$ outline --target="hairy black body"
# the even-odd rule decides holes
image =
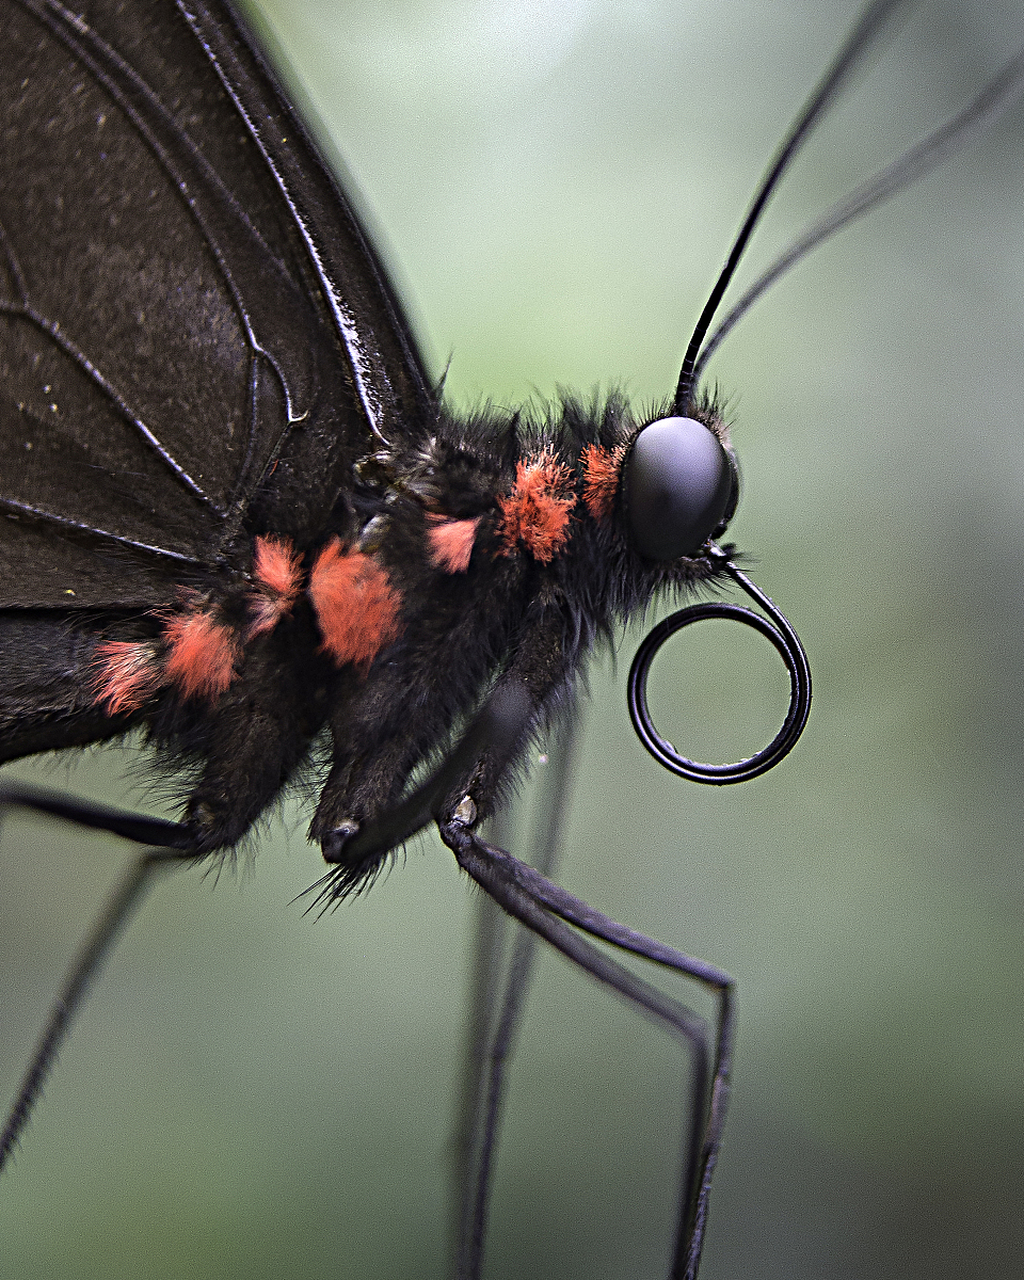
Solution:
[[[720,572],[702,554],[655,564],[634,550],[623,518],[624,486],[609,476],[600,519],[586,508],[584,447],[614,451],[617,468],[642,425],[618,398],[588,411],[570,400],[539,425],[500,415],[453,421],[423,374],[411,334],[364,235],[267,73],[241,45],[226,11],[140,2],[126,15],[96,3],[84,29],[56,4],[26,0],[8,5],[15,40],[6,75],[29,86],[17,94],[0,208],[7,270],[2,377],[20,392],[4,402],[3,532],[10,557],[0,643],[12,669],[0,695],[2,758],[112,737],[138,727],[192,781],[185,817],[197,854],[235,844],[274,800],[324,728],[330,728],[333,761],[310,831],[338,866],[338,890],[356,886],[387,850],[346,865],[345,840],[396,804],[414,767],[447,752],[456,728],[498,681],[517,681],[530,703],[515,747],[572,681],[596,637],[643,608],[661,586],[690,587]],[[352,623],[362,638],[332,656],[315,606],[297,584],[333,543],[382,571],[393,607]],[[255,580],[256,539],[285,541],[296,562],[296,598],[262,631],[251,610],[272,588]],[[60,50],[82,92],[52,95],[60,128],[78,163],[52,144],[54,107],[41,111],[30,65],[48,49]],[[502,514],[521,466],[547,465],[537,498],[562,505],[563,527],[546,531],[544,510],[520,513],[518,535]],[[465,782],[478,818],[490,812],[515,752],[484,753]],[[168,616],[227,629],[229,653],[208,642],[174,666]],[[437,524],[476,521],[462,563],[431,548]],[[78,256],[75,289],[67,290],[59,242]],[[218,683],[204,682],[198,667],[222,662],[229,670]],[[178,281],[181,308],[159,305],[169,279]],[[339,585],[332,617],[358,610]],[[25,159],[33,147],[50,154],[42,173]],[[720,417],[705,403],[701,416],[724,439]],[[162,32],[176,62],[167,63],[151,33]],[[122,192],[114,150],[134,178]],[[260,177],[270,169],[286,187],[283,192]],[[183,240],[194,257],[179,265]]]

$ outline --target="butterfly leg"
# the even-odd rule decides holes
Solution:
[[[472,1254],[476,1249],[476,1221],[485,1222],[501,1114],[507,1087],[507,1068],[515,1049],[536,958],[537,936],[526,929],[517,929],[507,965],[503,962],[505,915],[492,897],[481,894],[477,906],[477,931],[460,1110],[456,1141],[454,1245],[457,1274],[472,1273]],[[568,806],[578,733],[578,714],[574,699],[545,750],[548,765],[540,782],[539,813],[529,845],[534,864],[546,876],[551,874],[561,849],[564,821]],[[507,847],[511,833],[502,809],[488,823],[488,839]]]
[[[398,664],[385,664],[373,673],[362,690],[360,704],[332,722],[335,749],[334,766],[322,792],[309,836],[322,844],[325,860],[336,866],[334,896],[342,896],[370,878],[388,852],[438,816],[458,808],[475,823],[493,812],[515,759],[523,753],[532,726],[566,699],[576,658],[566,658],[568,625],[553,609],[529,629],[506,672],[499,678],[482,709],[436,772],[410,795],[401,795],[413,766],[449,740],[451,724],[476,703],[487,672],[472,670],[470,659],[451,652],[450,642],[443,636],[425,664],[430,672],[405,673]],[[460,664],[473,673],[449,704],[421,696],[421,690],[428,680],[455,670],[451,682],[458,680]]]
[[[115,942],[159,874],[170,867],[196,859],[186,829],[180,825],[100,806],[28,787],[10,786],[0,788],[0,817],[14,806],[53,816],[87,828],[104,831],[149,846],[135,858],[85,940],[56,999],[0,1135],[0,1171],[14,1151],[74,1019]]]
[[[699,1265],[712,1178],[722,1136],[728,1094],[734,1027],[733,981],[726,973],[617,923],[593,909],[506,852],[487,843],[455,819],[441,825],[441,834],[464,870],[508,912],[600,982],[605,983],[632,1006],[647,1013],[685,1041],[695,1061],[691,1115],[701,1118],[691,1135],[678,1222],[672,1280],[694,1280]],[[687,1008],[638,977],[580,936],[577,930],[698,981],[716,994],[719,1006],[714,1042],[711,1087],[706,1089],[709,1049],[706,1025]],[[486,1211],[486,1186],[479,1186],[472,1224],[460,1263],[459,1280],[477,1280],[480,1274]]]
[[[696,1276],[704,1233],[709,1193],[724,1123],[733,1040],[733,983],[727,974],[612,921],[564,891],[530,867],[482,840],[472,829],[480,816],[491,812],[504,774],[521,751],[530,729],[543,708],[557,701],[567,673],[545,646],[521,650],[453,751],[435,773],[389,812],[359,831],[348,848],[356,859],[369,857],[409,837],[434,814],[442,836],[464,868],[508,914],[512,915],[633,1006],[647,1013],[685,1041],[693,1063],[690,1113],[694,1118],[689,1135],[671,1280],[692,1280]],[[512,1036],[500,1027],[495,1041],[491,1093],[476,1164],[474,1199],[460,1247],[459,1280],[479,1280],[490,1171],[504,1062]],[[587,942],[575,929],[699,981],[717,995],[719,1007],[712,1050],[704,1021]],[[323,882],[325,900],[330,901],[337,891],[330,875]],[[518,996],[509,1003],[513,1030]]]

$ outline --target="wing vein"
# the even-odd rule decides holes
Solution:
[[[0,496],[0,511],[7,510],[14,518],[25,515],[85,534],[101,538],[120,545],[181,563],[203,567],[203,562],[187,555],[126,537],[55,513],[14,499]]]
[[[154,433],[128,405],[123,397],[92,362],[61,330],[60,323],[49,319],[38,312],[29,304],[15,305],[0,301],[0,313],[27,320],[42,332],[89,377],[115,407],[118,412],[138,433],[150,448],[193,495],[210,506],[222,516],[225,510],[217,504],[163,446]]]

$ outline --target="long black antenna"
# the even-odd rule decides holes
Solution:
[[[757,223],[784,172],[822,114],[837,97],[849,75],[874,37],[903,0],[874,0],[864,12],[831,65],[813,92],[773,159],[752,202],[720,275],[706,303],[689,342],[681,369],[674,402],[675,412],[685,415],[695,384],[695,369],[702,344]]]
[[[691,374],[691,387],[696,385],[708,360],[737,322],[777,279],[820,244],[855,219],[917,180],[951,155],[964,148],[1024,92],[1024,52],[1022,48],[964,110],[852,191],[807,228],[764,272],[743,294],[720,323],[701,351]]]

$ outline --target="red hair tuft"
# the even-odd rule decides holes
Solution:
[[[97,702],[106,703],[106,713],[112,716],[137,710],[153,695],[165,681],[151,644],[119,641],[102,641],[96,646],[93,672],[90,678],[90,686]]]
[[[571,479],[567,468],[556,461],[550,450],[546,450],[530,461],[517,463],[516,481],[510,494],[498,497],[502,520],[499,532],[505,544],[504,554],[513,555],[517,544],[521,544],[539,562],[547,564],[569,539],[570,512],[576,500],[569,489]]]
[[[167,681],[176,685],[184,698],[205,697],[213,701],[228,688],[234,677],[234,666],[239,650],[235,634],[229,626],[216,622],[208,612],[198,610],[168,618],[164,625],[163,635],[169,649],[165,662],[165,673]]]
[[[428,512],[426,519],[428,526],[427,535],[430,548],[430,564],[448,573],[467,572],[477,531],[481,517],[456,520]]]
[[[290,539],[284,538],[258,536],[255,540],[254,565],[254,576],[268,588],[293,603],[299,592],[301,558]]]
[[[366,671],[376,654],[399,634],[401,629],[398,619],[400,597],[390,584],[387,574],[375,560],[358,550],[346,551],[336,537],[319,552],[310,575],[308,592],[316,612],[324,642],[323,646],[339,666],[351,663]]]
[[[255,538],[254,576],[262,589],[255,591],[250,600],[252,620],[246,636],[247,640],[271,630],[290,612],[299,593],[301,580],[301,558],[288,538],[260,537]]]
[[[620,470],[626,451],[625,445],[606,448],[591,444],[585,447],[582,454],[584,470],[583,500],[590,514],[595,520],[602,521],[611,516],[620,478]]]

